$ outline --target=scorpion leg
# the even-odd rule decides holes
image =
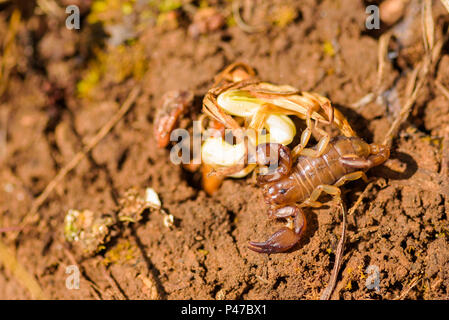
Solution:
[[[270,109],[268,105],[262,105],[256,112],[252,117],[249,127],[257,131],[261,130],[266,119],[269,114]]]
[[[230,82],[237,82],[248,79],[255,76],[255,72],[253,68],[246,64],[242,62],[235,62],[228,66],[215,77],[214,82],[215,82],[214,86],[218,85],[222,80]]]
[[[357,171],[345,175],[339,179],[337,181],[334,185],[334,186],[339,187],[346,183],[346,182],[356,180],[361,178],[365,181],[363,182],[369,182],[369,181],[366,175],[363,171]]]
[[[314,129],[318,131],[322,136],[317,145],[316,149],[305,148],[309,141],[312,133],[313,128],[312,121],[312,116],[313,112],[318,112],[322,107],[328,114],[329,119],[325,123],[330,125],[333,121],[333,117],[334,115],[333,108],[327,100],[327,103],[323,103],[312,95],[307,93],[306,97],[310,98],[317,103],[313,106],[311,106],[307,109],[306,120],[307,127],[301,135],[300,142],[292,151],[293,157],[295,158],[300,155],[312,157],[320,157],[325,151],[327,147],[330,140],[330,135],[326,132],[318,127],[318,120],[315,120],[314,125]]]
[[[321,207],[323,204],[317,201],[317,200],[323,191],[324,192],[333,196],[336,198],[340,198],[341,191],[340,190],[337,186],[331,185],[319,185],[314,189],[309,198],[300,205],[303,206],[308,206],[316,208]]]
[[[278,208],[276,211],[272,213],[274,216],[284,218],[289,216],[293,217],[293,229],[286,226],[277,231],[264,242],[256,242],[250,241],[248,247],[252,250],[261,253],[277,253],[286,251],[295,245],[300,239],[302,234],[306,227],[306,222],[303,210],[296,205]]]
[[[304,130],[301,136],[300,144],[295,147],[292,151],[293,157],[295,158],[301,155],[316,158],[322,156],[325,152],[330,140],[330,135],[323,130],[316,127],[318,121],[315,121],[315,128],[322,136],[317,145],[315,149],[309,148],[305,148],[310,138],[312,131],[307,128]]]

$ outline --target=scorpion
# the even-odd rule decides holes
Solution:
[[[366,170],[384,163],[389,158],[390,152],[388,146],[373,143],[369,144],[357,136],[346,119],[336,108],[332,107],[328,99],[316,93],[301,92],[290,86],[279,86],[260,81],[252,68],[242,63],[234,63],[229,66],[216,77],[213,87],[208,91],[203,100],[203,113],[210,117],[212,126],[218,128],[229,128],[237,137],[243,121],[244,127],[259,130],[265,127],[270,128],[270,137],[251,141],[257,146],[255,150],[256,164],[237,163],[221,167],[212,155],[225,151],[232,152],[243,149],[224,144],[221,138],[209,138],[203,143],[202,152],[203,167],[218,167],[218,170],[203,170],[204,186],[213,185],[212,189],[204,188],[211,195],[219,186],[221,180],[207,184],[218,176],[243,177],[259,166],[259,172],[268,169],[257,177],[257,184],[262,188],[265,201],[269,206],[268,215],[271,219],[278,218],[287,219],[287,225],[280,229],[263,242],[249,241],[248,248],[259,253],[274,253],[285,252],[298,243],[307,226],[303,208],[308,207],[318,208],[324,205],[317,200],[323,192],[341,202],[341,192],[339,187],[349,181],[362,179],[367,182]],[[185,92],[169,93],[160,115],[156,116],[155,131],[159,146],[164,148],[168,143],[167,134],[173,129],[177,120],[185,113],[192,101],[193,95]],[[296,131],[287,115],[294,115],[306,121],[307,127],[301,134],[300,143],[292,149],[286,146],[292,141]],[[318,123],[335,124],[342,134],[332,139],[326,132],[318,127]],[[312,149],[306,147],[314,130],[323,135]],[[248,141],[241,141],[244,145],[242,156],[248,156],[247,149]],[[270,124],[270,117],[275,117],[276,122],[271,118],[271,123],[277,123],[278,127]]]
[[[323,205],[318,199],[322,193],[326,193],[341,201],[340,196],[341,192],[339,188],[346,182],[362,178],[365,182],[369,181],[364,171],[381,164],[389,158],[389,148],[383,145],[375,144],[369,144],[357,137],[336,136],[325,147],[324,152],[320,157],[298,156],[295,161],[289,148],[281,144],[270,143],[258,146],[256,150],[258,157],[258,165],[269,165],[272,159],[273,152],[278,158],[278,164],[276,169],[257,177],[257,184],[263,187],[263,192],[266,202],[270,207],[268,214],[270,218],[286,218],[290,221],[287,225],[276,232],[264,242],[249,242],[249,249],[262,253],[272,253],[283,252],[293,247],[300,239],[306,227],[306,219],[302,208],[307,206],[317,208]]]

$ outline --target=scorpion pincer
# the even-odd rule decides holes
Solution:
[[[249,242],[249,248],[254,251],[262,253],[272,253],[283,252],[294,246],[300,239],[306,227],[306,221],[302,207],[319,207],[323,204],[317,201],[321,193],[326,193],[340,200],[340,187],[346,182],[361,178],[367,182],[365,171],[381,164],[389,158],[390,151],[387,146],[376,144],[369,144],[357,137],[348,137],[338,136],[330,141],[322,155],[318,157],[313,157],[301,155],[294,160],[289,148],[281,144],[269,143],[259,145],[256,150],[258,164],[264,166],[270,165],[271,170],[257,178],[258,185],[263,186],[263,192],[266,202],[271,206],[268,213],[270,218],[286,218],[289,223],[275,233],[265,242]]]

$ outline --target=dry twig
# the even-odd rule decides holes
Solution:
[[[387,32],[381,36],[379,40],[378,59],[378,67],[376,84],[375,91],[376,96],[377,96],[381,93],[382,89],[381,87],[383,80],[385,72],[385,66],[387,62],[388,49],[388,45],[392,36],[392,32]]]
[[[355,210],[356,211],[360,204],[372,188],[374,184],[374,182],[371,182],[366,185],[364,190],[360,195],[355,203],[350,209],[348,213],[350,215],[354,214]]]
[[[329,300],[332,294],[336,284],[339,272],[343,258],[344,247],[346,234],[346,209],[344,205],[343,201],[340,201],[340,205],[342,213],[342,231],[340,240],[338,244],[335,259],[334,267],[328,285],[325,289],[320,298],[320,300]]]
[[[409,286],[400,296],[393,300],[404,300],[412,289],[417,285],[420,279],[421,278],[417,276],[411,281]]]

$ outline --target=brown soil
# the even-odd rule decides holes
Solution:
[[[269,255],[252,252],[246,247],[249,240],[263,240],[280,227],[281,221],[268,221],[263,196],[251,179],[227,179],[216,194],[210,198],[198,186],[198,177],[169,162],[169,149],[157,149],[151,122],[165,92],[176,89],[191,89],[199,102],[212,84],[214,76],[227,65],[237,60],[246,62],[256,69],[260,78],[273,83],[289,84],[305,91],[316,91],[326,96],[343,112],[359,135],[368,141],[382,142],[403,101],[407,76],[423,55],[420,18],[415,19],[408,30],[412,30],[394,63],[388,63],[383,83],[390,90],[389,105],[373,102],[357,109],[350,106],[376,88],[378,40],[387,27],[374,32],[365,30],[365,6],[381,1],[308,1],[265,1],[246,18],[249,25],[266,25],[267,13],[286,5],[299,15],[284,26],[274,23],[261,33],[247,33],[237,25],[227,25],[196,38],[187,34],[190,17],[181,12],[177,27],[147,27],[138,37],[145,65],[141,80],[132,75],[117,81],[108,68],[90,97],[78,97],[77,86],[94,59],[94,47],[105,39],[105,35],[83,18],[81,30],[66,30],[63,18],[46,14],[36,15],[36,5],[21,1],[22,19],[16,36],[15,59],[5,94],[0,97],[1,130],[6,133],[6,148],[0,156],[0,228],[18,226],[36,198],[57,173],[115,113],[137,82],[143,83],[143,90],[132,109],[74,170],[64,178],[40,209],[38,222],[20,231],[7,231],[0,234],[0,239],[23,267],[35,278],[46,296],[55,299],[318,299],[329,280],[342,227],[340,213],[331,202],[321,209],[307,209],[308,229],[299,245],[287,253]],[[446,44],[431,80],[421,92],[410,117],[394,141],[391,158],[385,165],[369,171],[368,175],[377,179],[367,189],[359,206],[348,218],[348,232],[343,264],[333,299],[449,299],[449,192],[447,170],[443,155],[448,153],[449,100],[433,83],[434,78],[449,89],[449,51]],[[120,226],[104,250],[94,255],[87,255],[64,239],[64,218],[69,209],[88,209],[94,212],[115,213],[120,198],[131,186],[143,193],[146,187],[153,187],[160,196],[164,209],[175,217],[175,228],[167,228],[159,212],[146,210],[140,222]],[[21,279],[0,260],[0,299],[34,299]],[[344,186],[346,206],[350,209],[365,189],[366,183],[355,181]],[[77,264],[82,272],[80,290],[67,290],[66,285],[66,266]],[[4,39],[15,4],[6,2],[0,6],[0,39]],[[379,291],[366,288],[367,268],[373,264],[380,270]],[[448,24],[449,18],[442,5],[438,2],[433,9],[437,31]],[[210,5],[225,11],[226,6],[220,1],[209,1]],[[88,5],[82,11],[85,18],[89,9]]]

